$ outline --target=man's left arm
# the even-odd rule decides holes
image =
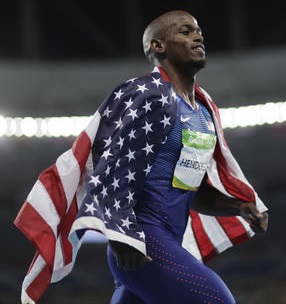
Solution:
[[[215,216],[242,216],[248,223],[249,221],[250,226],[255,233],[264,233],[267,231],[268,221],[268,212],[259,212],[254,202],[246,202],[233,197],[230,197],[225,195],[209,184],[207,182],[206,177],[202,182],[202,183],[192,203],[191,208],[196,211],[203,214]]]

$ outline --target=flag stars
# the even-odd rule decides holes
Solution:
[[[125,220],[121,219],[122,223],[122,227],[127,227],[128,230],[129,228],[129,226],[133,223],[129,221],[129,217],[128,216]]]
[[[128,82],[132,82],[133,84],[135,80],[139,78],[137,77],[133,78],[130,79],[126,81]]]
[[[132,192],[128,191],[128,196],[126,197],[128,200],[129,205],[133,200],[134,199],[133,196],[134,196],[134,192]]]
[[[152,83],[156,85],[158,88],[161,84],[162,85],[160,78],[156,79],[157,78],[152,77],[153,79]]]
[[[135,172],[130,172],[132,171],[128,170],[128,175],[124,176],[128,179],[129,184],[131,180],[135,180],[135,176],[134,178]]]
[[[106,150],[105,150],[102,155],[103,158],[104,156],[105,160],[107,160],[108,157],[113,155],[110,153],[110,148]]]
[[[108,194],[107,193],[107,187],[103,186],[103,191],[102,189],[101,193],[103,196],[104,199]]]
[[[164,128],[166,128],[167,125],[171,125],[170,120],[171,117],[166,117],[166,115],[164,115],[164,119],[160,121],[160,122],[164,124]]]
[[[108,176],[110,174],[111,166],[107,165],[105,172],[105,176]]]
[[[112,184],[112,185],[114,188],[115,191],[117,187],[118,189],[119,187],[119,183],[120,179],[116,179],[115,176]]]
[[[152,166],[151,167],[148,163],[147,166],[148,167],[144,169],[145,175],[146,176],[150,173]]]
[[[175,102],[176,101],[178,100],[178,97],[175,91],[173,89],[171,92],[171,95]]]
[[[96,206],[99,206],[99,202],[97,196],[98,195],[93,195],[93,204],[94,202]]]
[[[116,168],[120,167],[120,160],[119,158],[116,162],[115,166]]]
[[[135,151],[130,151],[132,150],[128,149],[129,151],[127,155],[125,156],[128,158],[128,162],[132,161],[131,160],[131,159],[135,159],[134,155],[135,153]]]
[[[115,121],[116,126],[115,129],[118,129],[119,127],[119,129],[123,127],[123,123],[121,118],[118,119],[120,120]]]
[[[120,209],[120,200],[116,200],[115,198],[115,202],[113,206],[117,211]]]
[[[109,116],[112,111],[108,109],[110,108],[108,107],[104,110],[103,114],[103,118],[104,116],[109,117]]]
[[[143,238],[141,239],[145,240],[145,234],[142,230],[141,232],[137,232],[137,233],[139,236],[139,238]]]
[[[146,120],[145,122],[145,126],[141,128],[145,130],[145,135],[149,134],[147,133],[149,132],[153,132],[152,128],[151,128],[153,124],[151,123],[149,124]]]
[[[164,105],[167,104],[168,104],[168,96],[163,96],[165,95],[161,94],[161,98],[158,100],[162,103],[162,107],[166,106]]]
[[[143,92],[150,89],[146,88],[146,84],[142,84],[144,85],[137,85],[137,87],[138,87],[136,91],[141,91],[143,93],[145,93]]]
[[[126,233],[122,228],[122,227],[117,224],[116,225],[118,229],[121,233],[126,234]]]
[[[146,145],[144,149],[143,147],[142,150],[144,150],[146,152],[146,156],[150,153],[154,153],[154,150],[153,152],[152,148],[154,145],[155,144],[149,145],[146,141]]]
[[[101,184],[101,181],[99,179],[100,176],[98,175],[97,176],[93,176],[89,177],[91,178],[89,182],[89,183],[93,183],[96,188],[97,186],[97,185]]]
[[[134,119],[138,117],[137,113],[137,109],[133,110],[134,109],[130,109],[129,112],[130,113],[126,116],[131,116],[132,117],[132,121],[134,121]]]
[[[114,101],[116,99],[120,99],[123,94],[124,94],[121,89],[120,90],[116,92],[115,90],[114,95],[115,93]]]
[[[145,113],[149,112],[147,111],[152,111],[151,106],[151,102],[148,102],[146,99],[145,105],[142,107],[145,109]]]
[[[128,135],[130,141],[133,137],[135,139],[136,138],[135,135],[136,130],[132,129]]]
[[[125,107],[126,110],[127,108],[128,110],[129,106],[130,108],[133,103],[131,96],[128,101],[125,102],[126,106]]]
[[[111,144],[112,140],[111,141],[111,137],[110,135],[108,139],[106,139],[103,140],[105,143],[104,149],[105,148]]]
[[[118,232],[130,235],[127,231],[135,226],[136,216],[130,209],[135,203],[137,199],[136,192],[133,187],[138,179],[147,176],[152,170],[152,164],[148,158],[153,155],[158,145],[160,145],[162,140],[156,141],[156,132],[161,132],[168,129],[171,125],[172,119],[164,110],[172,102],[175,96],[173,91],[166,95],[159,93],[157,100],[159,109],[158,116],[154,117],[151,113],[154,106],[156,106],[152,99],[148,97],[152,89],[160,88],[163,82],[156,74],[149,83],[140,82],[131,80],[133,90],[141,101],[140,107],[136,106],[137,98],[131,98],[124,87],[116,89],[112,96],[113,104],[121,103],[120,112],[115,114],[111,105],[102,110],[102,115],[113,119],[107,122],[111,124],[102,135],[100,144],[102,148],[101,161],[105,166],[100,168],[102,174],[96,176],[96,173],[88,179],[89,184],[95,194],[90,194],[90,201],[84,201],[83,210],[85,216],[95,216],[101,219],[108,229],[114,229]],[[132,236],[138,240],[145,240],[145,235],[143,231],[135,229],[130,232]],[[144,163],[141,174],[133,167],[139,156],[144,159]],[[121,188],[122,184],[127,185],[126,189],[121,192]],[[141,115],[143,119],[141,122],[136,123]],[[127,85],[131,90],[131,83]],[[156,122],[159,127],[157,131]],[[161,138],[165,137],[162,133]],[[112,164],[108,161],[112,160]],[[116,218],[116,222],[112,221]]]
[[[123,138],[119,136],[119,141],[116,143],[119,145],[120,149],[121,150],[123,146],[124,138]]]
[[[86,208],[85,213],[86,213],[90,212],[93,216],[94,215],[94,211],[98,210],[93,206],[93,203],[87,204],[88,203],[85,204]]]
[[[110,208],[105,207],[105,214],[110,220],[112,217],[112,216],[110,212]]]

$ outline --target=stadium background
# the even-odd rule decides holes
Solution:
[[[149,71],[150,66],[144,58],[141,46],[141,36],[145,26],[156,16],[170,9],[185,9],[197,17],[204,33],[208,62],[207,67],[198,74],[198,81],[212,96],[220,108],[225,108],[285,101],[286,51],[286,19],[282,1],[231,0],[213,1],[206,0],[172,1],[125,0],[104,2],[81,0],[13,0],[0,2],[0,114],[4,117],[54,117],[92,114],[107,93],[117,84],[126,79]],[[286,162],[284,158],[286,151],[286,122],[244,128],[226,129],[225,133],[230,146],[246,175],[270,210],[269,232],[264,237],[256,237],[250,241],[226,252],[211,262],[209,266],[216,270],[228,284],[238,300],[238,304],[286,304],[285,226]],[[21,284],[34,253],[34,248],[13,225],[14,218],[40,172],[55,161],[56,157],[70,147],[74,137],[42,138],[19,136],[0,136],[0,200],[0,231],[1,239],[0,262],[0,303],[10,304],[19,303]],[[105,258],[106,243],[85,243],[80,251],[75,267],[71,274],[59,283],[51,285],[39,303],[102,304],[108,303],[113,286]]]

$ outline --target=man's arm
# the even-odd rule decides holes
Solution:
[[[233,197],[229,197],[225,195],[207,183],[206,177],[202,182],[202,183],[192,203],[191,208],[196,211],[203,214],[217,216],[242,216],[245,220],[249,222],[250,226],[254,232],[259,233],[264,233],[267,231],[268,221],[268,213],[266,212],[260,213],[257,208],[254,202],[245,202]]]
[[[135,270],[138,268],[142,267],[147,263],[145,262],[150,262],[152,261],[151,257],[147,256],[146,256],[141,252],[133,247],[121,242],[116,241],[112,240],[109,240],[109,245],[115,257],[118,268],[126,270],[126,271]]]

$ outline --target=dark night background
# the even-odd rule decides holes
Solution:
[[[89,115],[114,85],[130,77],[149,70],[141,48],[141,39],[144,28],[153,18],[168,10],[177,9],[187,10],[197,18],[204,35],[208,58],[208,67],[200,73],[199,79],[221,107],[236,106],[269,102],[285,101],[286,56],[286,15],[283,1],[229,0],[216,1],[206,0],[174,1],[123,0],[118,1],[52,0],[12,0],[0,2],[0,115],[15,117],[42,117],[68,115]],[[285,226],[286,194],[285,182],[286,178],[286,123],[272,125],[226,130],[225,135],[233,152],[249,180],[257,190],[259,195],[269,208],[270,217],[269,230],[266,235],[257,237],[222,254],[209,264],[225,280],[240,304],[286,304]],[[0,205],[1,248],[0,255],[0,304],[11,304],[20,303],[21,284],[34,254],[34,246],[12,225],[16,215],[40,172],[55,161],[56,157],[70,147],[75,138],[48,138],[0,137],[0,166],[1,170]],[[87,243],[82,246],[72,273],[58,283],[51,285],[39,303],[107,304],[113,289],[113,283],[105,259],[106,243]]]

